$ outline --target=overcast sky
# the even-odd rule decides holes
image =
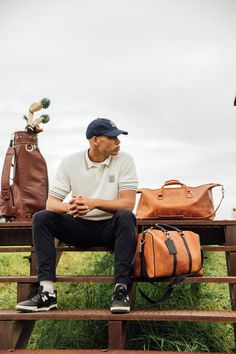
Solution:
[[[50,181],[62,157],[88,146],[85,136],[85,130],[90,121],[98,117],[107,117],[114,121],[120,129],[128,130],[129,135],[121,137],[122,149],[129,152],[135,159],[141,187],[158,188],[168,179],[178,179],[188,185],[196,186],[205,183],[216,182],[224,184],[226,196],[216,218],[231,219],[231,209],[236,206],[236,108],[233,103],[236,92],[236,0],[36,0],[0,0],[0,117],[1,121],[0,142],[0,163],[1,169],[11,133],[17,130],[24,130],[25,124],[21,116],[27,113],[30,104],[44,97],[50,98],[51,106],[42,113],[49,113],[51,119],[39,136],[39,145],[48,165]],[[216,192],[214,196],[216,204],[221,194]]]

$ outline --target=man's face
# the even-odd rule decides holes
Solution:
[[[97,138],[96,136],[97,143],[97,147],[99,151],[99,153],[109,156],[116,156],[118,153],[120,149],[120,140],[116,137],[98,136]]]

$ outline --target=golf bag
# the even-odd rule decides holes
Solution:
[[[1,185],[0,212],[0,217],[4,217],[8,221],[31,221],[32,215],[37,211],[45,209],[48,192],[48,176],[46,163],[38,147],[38,142],[37,133],[30,133],[23,131],[18,131],[14,133],[14,139],[10,140],[10,145],[6,154],[2,172]]]

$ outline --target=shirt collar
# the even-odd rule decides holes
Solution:
[[[84,154],[84,158],[86,170],[90,169],[92,167],[98,167],[98,165],[92,161],[90,159],[88,154],[88,150],[86,150]],[[100,163],[100,165],[104,165],[109,166],[111,161],[111,156],[108,156],[105,160]]]

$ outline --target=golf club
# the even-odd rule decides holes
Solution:
[[[41,115],[41,116],[34,120],[31,124],[27,124],[26,128],[25,128],[27,132],[31,133],[35,132],[39,132],[43,130],[39,128],[41,127],[38,125],[42,123],[44,124],[48,123],[50,119],[49,115]]]
[[[48,123],[50,119],[49,115],[41,115],[41,116],[33,121],[32,124],[33,127],[38,126],[40,126],[38,125],[42,123],[44,124]]]
[[[33,133],[34,131],[34,126],[31,124],[27,124],[25,128],[25,130],[29,133]]]
[[[37,111],[38,111],[43,108],[48,108],[50,104],[50,100],[47,98],[43,98],[41,101],[34,103],[30,105],[28,114],[27,118],[28,120],[28,124],[32,124],[33,118],[33,114]]]

